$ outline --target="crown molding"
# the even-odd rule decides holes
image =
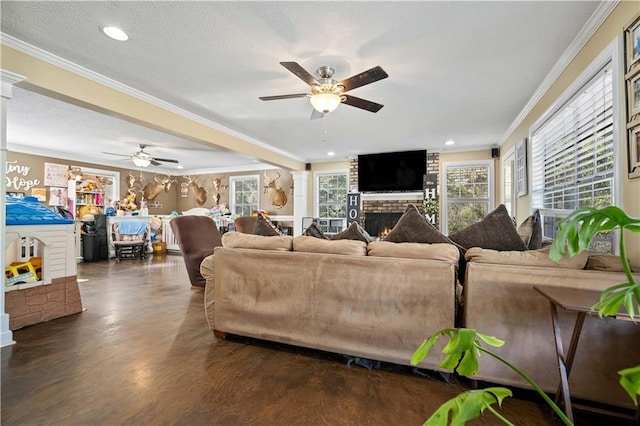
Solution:
[[[98,167],[109,167],[113,168],[137,171],[141,169],[130,163],[117,162],[117,160],[111,161],[103,161],[97,164],[95,158],[69,153],[62,153],[58,151],[40,148],[36,151],[31,147],[19,144],[11,144],[6,151],[64,160],[68,162],[78,162],[96,165]],[[257,171],[278,169],[282,168],[270,164],[262,163],[252,163],[250,164],[222,167],[202,169],[178,169],[173,167],[157,166],[144,168],[144,170],[150,172],[158,174],[166,174],[172,176],[233,173],[249,171]]]
[[[200,116],[136,89],[81,66],[2,32],[0,32],[0,42],[4,45],[40,60],[112,89],[120,92],[195,122],[237,138],[277,154],[303,163],[304,159],[249,136]]]
[[[613,0],[611,1],[602,1],[586,23],[576,36],[572,42],[546,76],[540,85],[509,127],[503,134],[500,139],[498,145],[502,146],[513,132],[520,126],[526,117],[560,75],[577,55],[618,4],[621,0]]]
[[[12,98],[12,90],[14,85],[26,79],[24,76],[11,72],[6,70],[0,69],[1,89],[1,96],[5,98]]]

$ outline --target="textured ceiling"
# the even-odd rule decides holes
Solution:
[[[304,162],[326,161],[330,149],[338,160],[363,153],[413,149],[446,150],[442,144],[449,139],[456,140],[455,151],[498,146],[501,137],[598,6],[598,2],[217,2],[17,2],[3,0],[0,4],[2,33],[34,46],[278,149]],[[99,162],[108,162],[108,156],[96,153],[95,143],[101,143],[100,151],[133,152],[138,143],[149,143],[151,155],[179,158],[187,169],[254,166],[259,161],[216,152],[208,158],[207,149],[175,137],[140,128],[124,121],[93,112],[20,90],[9,105],[8,144],[61,151],[66,149]],[[322,120],[309,120],[311,106],[305,98],[265,102],[258,100],[259,96],[307,92],[307,85],[278,64],[282,61],[296,61],[313,74],[318,66],[331,65],[338,81],[380,64],[390,77],[349,93],[386,105],[376,114],[343,105]],[[123,43],[110,40],[98,30],[105,25],[116,25],[129,32],[130,41]],[[189,162],[195,151],[198,157]]]

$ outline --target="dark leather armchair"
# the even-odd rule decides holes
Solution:
[[[238,232],[249,234],[253,234],[254,226],[257,220],[257,216],[240,216],[235,219],[234,222],[237,233]]]
[[[169,223],[180,248],[192,286],[205,287],[206,283],[205,279],[200,273],[200,265],[203,259],[213,253],[215,247],[222,246],[221,238],[215,222],[211,218],[204,216],[179,216],[171,219]]]

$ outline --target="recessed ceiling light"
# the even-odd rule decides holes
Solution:
[[[120,41],[124,41],[128,40],[128,36],[124,31],[119,28],[111,26],[107,26],[102,28],[102,31],[109,37],[115,40]]]
[[[326,154],[329,156],[334,156],[335,154],[335,152],[331,151],[330,151]]]
[[[455,141],[451,140],[447,140],[444,144],[449,146],[455,144]]]
[[[176,167],[176,168],[181,169],[185,168],[180,164],[179,163]]]

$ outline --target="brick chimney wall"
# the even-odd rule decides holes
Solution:
[[[422,212],[422,204],[424,193],[418,198],[408,197],[405,199],[395,200],[363,200],[360,219],[361,225],[364,225],[364,219],[366,216],[367,212],[378,213],[403,213],[409,203],[414,203]],[[438,181],[439,173],[439,153],[427,153],[427,162],[426,167],[427,173],[427,177]],[[349,187],[350,191],[357,192],[358,184],[358,163],[357,159],[350,159],[349,182]],[[436,227],[438,227],[440,222],[439,213],[436,217]],[[398,195],[397,191],[394,195]]]

